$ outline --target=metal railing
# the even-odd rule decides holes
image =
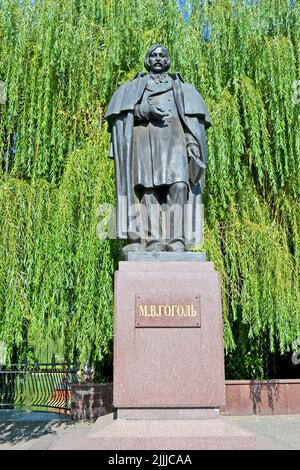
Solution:
[[[70,384],[77,381],[78,366],[65,363],[46,364],[48,363],[36,363],[34,364],[11,364],[0,369],[0,408],[40,410],[58,412],[69,412],[71,408],[71,393]]]

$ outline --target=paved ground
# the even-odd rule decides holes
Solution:
[[[75,433],[77,438],[86,435],[90,430],[93,423],[85,422],[72,423],[69,417],[52,413],[17,411],[0,410],[0,450],[23,450],[27,449],[36,450],[42,450],[47,449],[60,439],[63,434],[72,432]],[[300,415],[278,415],[276,416],[246,416],[240,417],[236,416],[226,417],[224,419],[232,423],[240,426],[256,435],[257,449],[282,449],[289,450],[296,449],[300,450]]]
[[[93,423],[85,422],[72,423],[69,416],[60,415],[55,413],[37,412],[32,412],[22,411],[18,412],[7,410],[0,410],[0,450],[43,450],[47,449],[59,439],[64,433],[76,430],[76,434],[80,435],[80,433],[85,434],[89,429]]]
[[[263,416],[236,416],[226,417],[231,423],[239,426],[256,435],[256,446],[258,450],[291,450],[300,449],[300,414],[296,415],[285,415]]]

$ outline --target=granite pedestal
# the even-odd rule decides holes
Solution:
[[[117,410],[116,419],[108,423],[99,417],[86,441],[88,448],[108,449],[251,449],[255,447],[254,437],[249,433],[223,421],[219,414],[219,408],[225,406],[225,388],[220,276],[211,262],[199,261],[199,257],[184,253],[184,260],[168,261],[165,253],[163,260],[146,261],[142,258],[121,262],[115,276],[115,318],[113,403]]]

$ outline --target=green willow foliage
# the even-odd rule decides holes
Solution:
[[[300,221],[300,106],[292,100],[293,82],[300,79],[300,0],[242,0],[188,1],[187,8],[188,21],[174,0],[0,0],[0,80],[5,81],[7,102],[0,105],[0,159],[2,163],[0,182],[0,340],[6,344],[10,358],[16,360],[49,360],[54,353],[57,359],[76,359],[101,364],[111,353],[113,305],[113,274],[119,258],[120,242],[97,239],[98,207],[100,203],[115,203],[113,165],[108,159],[109,136],[103,116],[111,95],[120,84],[142,69],[145,51],[150,44],[160,42],[167,45],[172,59],[172,69],[180,71],[184,79],[197,87],[208,103],[213,125],[207,134],[209,155],[205,199],[206,232],[204,249],[222,275],[224,330],[228,378],[262,378],[268,375],[268,359],[272,352],[283,354],[300,335]]]

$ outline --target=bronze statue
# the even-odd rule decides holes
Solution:
[[[170,61],[166,48],[158,44],[149,48],[144,64],[149,73],[139,73],[131,80],[120,86],[111,99],[106,115],[111,135],[111,145],[110,156],[115,162],[115,168],[117,199],[117,238],[130,240],[124,251],[184,251],[199,240],[199,213],[201,206],[201,197],[204,186],[206,151],[205,131],[211,125],[209,113],[201,96],[193,86],[184,82],[179,73],[166,73],[170,66]]]

